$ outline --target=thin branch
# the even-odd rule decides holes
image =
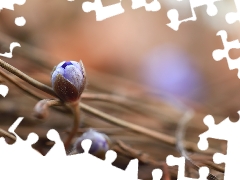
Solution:
[[[15,141],[16,141],[16,137],[8,132],[0,128],[0,134],[1,134]]]
[[[119,140],[114,143],[120,148],[115,148],[117,147],[113,145],[113,150],[117,150],[116,151],[121,153],[131,158],[136,158],[141,162],[145,164],[150,164],[155,166],[159,166],[164,165],[159,161],[157,161],[155,160],[147,154],[139,150],[133,148],[129,146],[123,142]]]
[[[103,101],[107,102],[114,103],[121,106],[122,107],[126,107],[124,108],[130,109],[134,112],[139,113],[148,117],[152,117],[157,119],[161,119],[163,121],[166,119],[165,122],[169,123],[173,123],[176,124],[176,121],[173,121],[173,117],[171,117],[171,114],[161,113],[161,110],[152,105],[140,102],[137,100],[132,100],[128,97],[123,97],[119,95],[94,93],[88,93],[88,92],[82,94],[82,99],[85,100],[96,100]],[[161,117],[167,117],[167,118],[159,118]]]
[[[41,100],[39,99],[43,99],[46,97],[44,97],[40,94],[28,88],[24,85],[20,83],[13,78],[9,75],[0,69],[0,74],[1,76],[9,81],[15,85],[26,93],[35,98],[36,99]]]
[[[0,45],[4,47],[3,48],[9,49],[9,42],[12,42],[17,41],[20,45],[21,43],[21,48],[15,48],[14,50],[14,54],[27,58],[27,60],[31,59],[31,63],[35,63],[44,68],[50,70],[52,69],[52,65],[49,63],[59,61],[59,59],[55,56],[48,53],[43,50],[40,49],[22,41],[16,39],[0,31]],[[49,61],[49,59],[53,60],[54,61]]]
[[[222,172],[220,173],[225,173],[225,169],[219,166],[218,166],[212,162],[208,161],[204,161],[206,162],[203,162],[203,164],[208,166],[217,171]]]
[[[110,127],[106,128],[96,128],[96,127],[93,129],[99,132],[103,133],[107,135],[113,135],[117,133],[122,133],[127,131],[125,129],[116,127],[117,128],[108,128]],[[89,128],[79,128],[77,133],[80,134],[82,134],[89,130]],[[66,130],[65,133],[70,133],[70,130]]]
[[[58,97],[52,89],[48,86],[34,79],[22,72],[16,68],[12,66],[4,61],[0,59],[0,66],[10,72],[17,76],[21,79],[27,82],[33,86],[51,95],[55,97]]]
[[[123,127],[127,128],[134,131],[148,136],[166,143],[172,146],[175,146],[176,144],[176,140],[175,138],[161,133],[144,127],[124,121],[124,120],[114,117],[108,114],[94,108],[83,103],[80,103],[80,106],[83,110],[93,114],[96,116],[100,117],[110,123]],[[188,150],[201,153],[208,154],[212,154],[216,152],[215,150],[209,149],[207,151],[203,152],[199,150],[195,143],[185,141],[185,148]]]
[[[41,100],[47,98],[45,97],[44,97],[39,93],[33,91],[26,86],[17,82],[16,80],[7,74],[0,70],[0,75],[15,85],[25,93],[29,94],[29,95],[37,100]],[[53,108],[59,112],[64,113],[70,113],[70,111],[67,106],[66,107],[63,103],[62,105],[65,106],[66,110],[67,111],[63,111],[59,109],[58,110],[55,106],[49,105],[53,107]],[[54,100],[57,102],[52,102],[52,101],[48,103],[57,103],[56,106],[61,106],[61,102],[62,103],[60,100]],[[58,104],[60,105],[57,105]]]

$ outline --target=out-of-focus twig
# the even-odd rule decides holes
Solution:
[[[194,113],[191,109],[187,109],[189,110],[186,110],[186,117],[183,117],[179,122],[178,127],[176,131],[176,138],[177,142],[176,143],[177,147],[181,154],[187,161],[192,167],[198,171],[200,167],[189,157],[186,151],[187,148],[185,147],[183,142],[185,137],[186,127],[187,124],[190,120],[191,119],[187,117],[192,115]],[[218,180],[216,176],[215,176],[210,173],[209,174],[207,177],[208,180]]]
[[[225,169],[219,166],[218,166],[212,162],[208,161],[204,161],[203,164],[208,166],[215,170],[220,172],[223,173],[225,172]]]
[[[116,125],[127,128],[134,131],[148,136],[166,143],[172,146],[175,146],[176,144],[176,140],[175,138],[147,128],[134,124],[131,123],[115,117],[105,113],[92,107],[87,105],[83,103],[80,103],[80,106],[84,111],[89,112],[99,117],[100,117],[108,122],[109,122]],[[187,150],[195,152],[203,153],[202,151],[199,150],[195,143],[185,141],[184,146]],[[209,148],[206,152],[205,150],[204,154],[212,154],[217,151],[215,151]]]
[[[48,60],[54,60],[58,59],[54,56],[45,52],[46,51],[40,50],[40,49],[23,42],[15,39],[9,36],[2,32],[0,32],[0,45],[4,48],[9,49],[9,47],[8,43],[11,42],[17,41],[21,46],[21,48],[15,48],[13,52],[21,56],[31,60],[33,62],[49,70],[53,69],[52,68],[51,61]]]
[[[0,74],[1,76],[9,81],[15,85],[26,93],[35,98],[36,99],[41,100],[39,99],[43,99],[46,97],[44,97],[39,93],[38,93],[35,91],[34,91],[29,88],[28,88],[24,85],[20,83],[12,77],[0,69]]]
[[[16,68],[12,66],[4,61],[0,59],[0,66],[10,72],[27,82],[33,86],[51,95],[55,97],[58,97],[52,89],[48,86],[47,86],[44,84],[30,77]]]
[[[156,166],[161,166],[163,162],[157,161],[152,158],[147,154],[139,150],[137,150],[127,145],[123,142],[119,140],[118,140],[114,143],[115,145],[115,146],[113,145],[112,149],[117,151],[115,152],[119,152],[131,158],[135,158],[139,159],[139,161],[145,164],[150,164]],[[116,146],[117,144],[117,148]]]
[[[8,132],[0,128],[0,134],[1,134],[15,141],[16,141],[16,137]]]
[[[108,102],[116,104],[131,110],[131,111],[145,115],[145,116],[163,120],[166,119],[165,122],[167,123],[171,123],[176,124],[176,121],[174,121],[172,116],[170,115],[172,114],[162,113],[161,114],[162,110],[160,109],[155,107],[154,105],[143,103],[140,101],[136,99],[132,100],[131,98],[118,95],[110,94],[104,93],[106,94],[95,93],[91,93],[87,92],[82,94],[82,99],[85,100],[95,100]],[[168,117],[166,118],[160,118],[162,117]]]
[[[93,129],[99,132],[103,133],[107,135],[113,135],[113,134],[126,132],[126,130],[122,128],[117,128],[118,127],[114,128],[95,128]],[[79,128],[77,132],[81,134],[89,130],[89,128]],[[71,131],[67,130],[66,133],[68,133]]]

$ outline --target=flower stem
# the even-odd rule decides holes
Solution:
[[[0,59],[0,66],[10,72],[17,76],[21,79],[25,81],[35,87],[55,97],[58,97],[52,89],[48,86],[30,77],[16,68],[12,66],[4,61]]]
[[[68,149],[70,145],[72,140],[76,134],[77,134],[80,123],[80,109],[78,103],[75,103],[70,105],[74,116],[74,120],[72,129],[69,135],[64,144],[65,146],[66,151]]]

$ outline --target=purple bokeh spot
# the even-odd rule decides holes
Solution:
[[[196,100],[202,99],[203,95],[200,88],[203,84],[203,80],[198,68],[195,66],[193,57],[192,57],[181,49],[175,46],[163,46],[157,48],[151,52],[145,57],[144,62],[143,68],[141,72],[141,76],[143,80],[146,84],[159,90],[162,92],[166,92],[176,96],[179,96],[187,98]]]
[[[73,65],[70,61],[66,61],[61,67],[65,69],[65,67],[69,65]]]

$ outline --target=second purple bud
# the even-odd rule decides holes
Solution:
[[[83,153],[83,150],[81,145],[82,141],[86,139],[90,139],[92,142],[91,149],[90,147],[89,153],[98,157],[104,160],[105,154],[109,149],[110,143],[110,139],[105,134],[101,133],[98,132],[92,129],[90,129],[86,132],[80,137],[76,140],[74,146],[74,150],[78,153]]]

